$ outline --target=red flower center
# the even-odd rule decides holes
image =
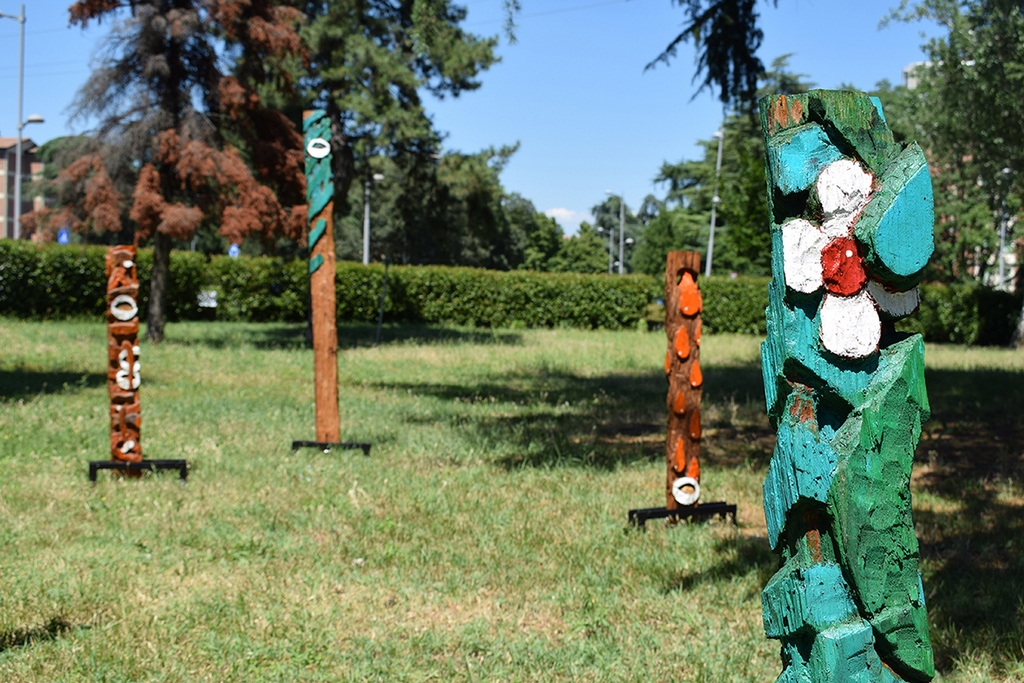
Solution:
[[[841,296],[850,296],[858,292],[866,281],[866,275],[856,241],[849,237],[838,237],[829,242],[822,251],[821,258],[824,283],[828,292]]]

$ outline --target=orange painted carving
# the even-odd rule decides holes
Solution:
[[[682,416],[685,414],[687,406],[685,393],[679,390],[675,395],[672,406],[672,412],[678,416]]]
[[[666,508],[674,510],[680,505],[673,495],[673,485],[680,477],[691,477],[699,482],[700,434],[699,409],[702,391],[702,381],[699,364],[702,298],[697,282],[700,266],[700,256],[697,252],[675,251],[668,254],[665,275],[665,326],[668,344],[666,369],[669,385],[666,401],[667,414],[666,457]]]
[[[692,458],[686,465],[686,466],[682,473],[684,477],[691,477],[699,482],[700,478],[700,469],[699,460],[696,458]]]
[[[689,424],[689,437],[695,441],[701,439],[701,432],[700,411],[698,406],[691,413]]]
[[[139,391],[141,381],[138,338],[139,323],[137,267],[135,263],[136,251],[133,246],[113,246],[106,253],[108,345],[108,391],[110,400],[111,456],[116,460],[137,462],[143,460],[140,440],[141,418]]]
[[[672,462],[672,470],[676,473],[682,474],[686,469],[686,450],[683,438],[679,437],[676,441]]]
[[[702,372],[700,368],[698,359],[694,359],[690,369],[689,378],[690,386],[695,389],[701,387],[703,382]]]
[[[693,276],[690,271],[684,271],[679,282],[679,309],[685,317],[692,317],[698,314],[702,311],[702,299],[700,291]]]
[[[689,336],[685,326],[680,326],[677,331],[673,345],[676,356],[681,360],[686,360],[690,353],[690,345]]]
[[[698,318],[696,326],[695,343],[699,347],[701,343],[702,329],[702,319]]]

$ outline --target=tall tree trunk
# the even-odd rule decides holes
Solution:
[[[1022,303],[1022,309],[1018,319],[1017,325],[1010,343],[1011,347],[1019,348],[1024,347],[1024,303]],[[1014,291],[1019,295],[1024,293],[1024,268],[1018,266],[1016,274],[1016,284]],[[1018,240],[1017,247],[1017,264],[1024,263],[1024,243]]]
[[[164,335],[164,331],[166,300],[169,276],[169,256],[172,244],[171,237],[159,231],[155,231],[154,249],[147,322],[147,332],[146,337],[149,342],[156,344],[162,342]]]
[[[1017,325],[1011,340],[1011,346],[1017,348],[1024,347],[1024,305],[1022,305],[1021,313],[1018,319]]]

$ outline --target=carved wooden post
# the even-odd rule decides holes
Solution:
[[[139,329],[138,278],[135,261],[136,251],[135,246],[115,246],[108,249],[105,260],[107,280],[108,366],[108,386],[110,401],[111,439],[111,456],[113,460],[135,462],[142,461],[142,449],[140,439],[141,415],[139,397],[140,375],[139,348],[137,338]]]
[[[673,510],[682,505],[694,505],[700,497],[700,407],[703,381],[699,363],[702,301],[701,293],[696,281],[700,270],[700,254],[692,251],[672,251],[667,254],[665,277],[665,327],[668,338],[668,348],[665,360],[665,371],[669,386],[667,401],[668,417],[666,451],[667,474],[666,488],[667,510]]]
[[[309,235],[308,242],[310,254],[309,268],[311,293],[315,383],[316,436],[318,442],[328,443],[340,441],[340,421],[338,403],[336,303],[335,284],[335,260],[333,226],[333,197],[334,191],[330,147],[330,121],[323,110],[310,110],[303,113],[303,125],[305,141]]]
[[[767,152],[773,278],[769,287],[768,334],[761,351],[767,406],[779,438],[763,488],[769,540],[785,562],[763,590],[763,619],[768,637],[782,640],[783,673],[779,682],[862,681],[866,682],[929,681],[934,673],[909,490],[912,456],[929,409],[925,386],[922,337],[896,333],[892,322],[915,311],[919,300],[917,285],[933,248],[933,205],[930,175],[920,147],[896,145],[876,99],[854,92],[816,91],[801,95],[765,97],[759,102]]]

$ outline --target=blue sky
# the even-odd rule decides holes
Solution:
[[[556,217],[567,232],[574,232],[608,190],[625,195],[628,207],[637,207],[647,193],[662,194],[652,181],[662,162],[698,157],[697,141],[710,138],[722,120],[722,108],[709,92],[693,98],[694,52],[685,44],[671,65],[644,72],[644,66],[679,32],[685,14],[669,0],[521,0],[516,44],[500,43],[501,62],[482,75],[482,88],[457,98],[427,102],[438,128],[448,133],[444,148],[466,152],[518,142],[521,147],[502,173],[504,187],[531,199],[538,209]],[[776,9],[766,0],[759,3],[765,37],[759,55],[767,65],[778,55],[793,53],[789,66],[823,88],[848,83],[867,90],[884,78],[898,85],[903,67],[922,58],[925,25],[895,23],[880,31],[879,22],[897,0],[780,0]],[[86,30],[67,27],[68,0],[27,0],[24,115],[41,114],[47,122],[25,126],[25,135],[38,142],[88,129],[88,122],[68,122],[68,107],[89,72],[89,64],[111,24],[92,25]],[[18,22],[6,18],[0,21],[0,136],[15,136],[17,113]],[[482,36],[502,33],[502,0],[461,0],[470,11],[464,28]],[[20,2],[0,0],[0,13],[18,15]]]

